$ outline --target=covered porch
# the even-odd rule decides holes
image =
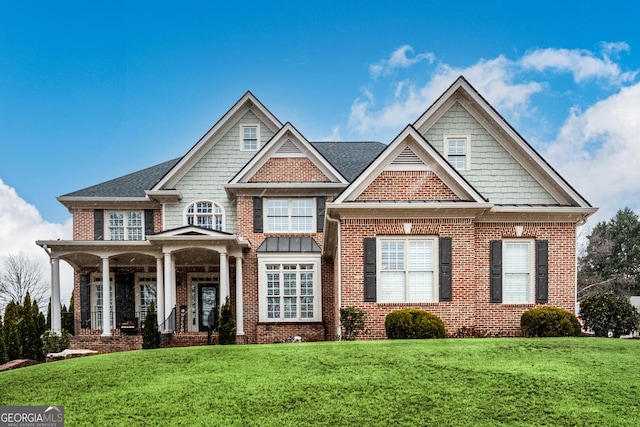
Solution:
[[[238,337],[244,336],[243,275],[243,251],[250,248],[249,242],[235,235],[194,226],[187,226],[149,236],[143,241],[41,241],[37,242],[49,255],[51,260],[52,330],[61,333],[59,262],[63,260],[74,268],[75,329],[77,335],[108,337],[140,334],[147,311],[152,302],[156,308],[156,320],[162,334],[206,335],[217,322],[219,308],[229,296],[234,308]],[[103,280],[108,274],[109,280]]]

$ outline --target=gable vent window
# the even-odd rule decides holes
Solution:
[[[209,201],[197,201],[188,206],[185,213],[187,225],[193,225],[219,231],[223,231],[224,217],[224,213],[222,207],[216,203]]]
[[[257,151],[259,147],[259,135],[260,133],[258,125],[241,125],[240,133],[241,139],[241,149],[244,151]]]
[[[469,136],[445,136],[445,151],[447,160],[455,169],[462,170],[469,169]]]
[[[277,154],[284,155],[302,154],[301,153],[301,152],[297,145],[290,140],[287,140],[287,141],[283,143],[281,147],[277,150]]]
[[[407,146],[403,151],[399,153],[395,159],[393,160],[392,164],[397,165],[422,165],[423,161]]]

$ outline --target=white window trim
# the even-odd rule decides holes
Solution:
[[[260,123],[254,124],[241,124],[239,129],[240,131],[239,137],[240,151],[248,151],[252,152],[257,151],[261,148],[261,140]],[[251,128],[256,128],[256,149],[249,149],[245,148],[244,139],[244,128]]]
[[[514,238],[510,239],[503,239],[502,244],[502,254],[503,258],[502,263],[502,292],[503,304],[533,304],[535,301],[535,239],[517,239]],[[525,243],[529,245],[529,280],[527,286],[527,300],[523,301],[516,301],[518,300],[509,301],[505,299],[505,290],[507,282],[507,274],[505,266],[505,259],[508,244],[512,244],[515,243],[521,244]]]
[[[216,231],[225,231],[226,227],[226,217],[225,210],[222,204],[216,202],[212,200],[206,199],[199,199],[191,202],[186,205],[183,210],[183,224],[188,225],[188,215],[198,216],[195,212],[192,214],[188,212],[189,208],[194,205],[198,203],[211,203],[213,212],[211,213],[212,219],[212,226],[211,230]],[[215,208],[216,206],[220,208],[221,212],[221,229],[217,230],[215,227]],[[196,226],[198,224],[192,224]]]
[[[285,233],[302,234],[317,233],[317,198],[313,197],[294,198],[288,197],[272,197],[272,198],[263,198],[263,223],[264,233]],[[291,212],[292,208],[290,203],[294,200],[311,200],[312,205],[311,228],[310,230],[296,231],[292,230],[291,221],[292,217]],[[268,204],[269,200],[288,200],[288,226],[287,230],[270,230],[269,225]]]
[[[98,311],[97,308],[97,288],[102,289],[102,273],[91,273],[90,302],[90,314],[91,328],[95,330],[101,330],[103,325],[98,325],[98,312],[103,310],[101,305]],[[114,328],[115,318],[115,304],[114,273],[109,273],[111,301],[110,310],[112,314],[111,327]]]
[[[140,326],[144,321],[144,317],[141,312],[141,287],[145,285],[151,285],[156,286],[156,299],[154,303],[156,311],[157,313],[157,275],[154,273],[135,273],[135,285],[134,289],[135,307],[135,314],[137,315]]]
[[[275,253],[273,254],[258,254],[259,290],[259,321],[270,323],[293,323],[316,322],[322,321],[321,266],[321,254],[313,254],[305,255],[298,253]],[[283,318],[278,319],[268,318],[267,289],[267,264],[314,264],[313,286],[314,298],[314,318]],[[300,307],[299,302],[297,307]]]
[[[378,282],[378,286],[376,286],[376,301],[380,303],[396,303],[400,304],[427,303],[435,303],[439,302],[439,240],[438,236],[407,236],[395,235],[393,236],[379,236],[376,240],[376,275]],[[409,282],[405,277],[405,300],[401,301],[393,301],[385,300],[382,294],[382,289],[380,285],[380,279],[382,271],[382,243],[386,241],[403,241],[407,243],[411,241],[431,241],[433,244],[433,287],[432,291],[433,299],[422,301],[409,301],[406,299],[409,289]],[[409,272],[405,264],[405,275]],[[405,245],[405,254],[408,247],[408,245]],[[405,256],[405,263],[409,260]]]
[[[444,157],[448,162],[449,150],[449,139],[465,139],[465,158],[464,167],[460,169],[456,168],[458,170],[470,170],[471,160],[471,146],[470,142],[471,140],[471,136],[467,134],[444,134]]]
[[[187,330],[190,332],[199,332],[199,318],[200,314],[199,310],[197,285],[200,282],[205,282],[212,283],[220,287],[220,276],[219,272],[204,272],[200,273],[188,273],[187,280]],[[195,295],[195,301],[192,296],[192,285],[196,284]],[[210,266],[205,268],[210,269]],[[193,311],[195,308],[195,314]]]
[[[137,210],[106,210],[104,213],[104,239],[111,241],[116,241],[111,239],[110,226],[110,217],[111,213],[123,213],[124,215],[123,227],[124,227],[124,241],[142,241],[146,239],[145,231],[146,227],[145,222],[145,212],[142,210]],[[128,240],[128,230],[129,228],[127,222],[127,213],[135,212],[141,215],[141,240]]]

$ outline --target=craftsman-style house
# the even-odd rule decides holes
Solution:
[[[73,240],[36,242],[49,252],[52,262],[52,328],[60,330],[59,259],[71,264],[75,271],[75,345],[107,351],[141,348],[140,327],[150,303],[154,302],[166,346],[206,343],[207,333],[216,325],[218,308],[229,297],[236,318],[238,343],[273,343],[298,335],[305,341],[340,339],[339,308],[353,305],[368,312],[366,339],[384,338],[384,318],[391,310],[417,306],[442,317],[450,335],[463,328],[475,328],[502,335],[517,335],[521,313],[537,305],[552,305],[574,311],[576,286],[575,253],[576,228],[596,211],[508,124],[462,76],[437,101],[387,145],[375,142],[310,142],[290,123],[283,124],[250,92],[245,94],[183,157],[59,197],[73,215]]]

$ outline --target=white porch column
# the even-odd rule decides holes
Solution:
[[[156,296],[156,309],[158,325],[161,329],[165,318],[164,303],[164,291],[163,268],[162,257],[156,257],[156,281],[157,285]]]
[[[103,297],[102,312],[102,330],[103,328],[102,336],[111,336],[111,315],[110,317],[111,309],[110,281],[109,264],[109,258],[105,256],[102,260],[102,293]]]
[[[228,258],[227,253],[220,253],[220,305],[222,305],[226,302],[226,297],[230,295],[229,275]]]
[[[171,282],[173,285],[171,291],[171,306],[172,308],[176,307],[177,295],[177,287],[176,274],[175,259],[176,258],[172,257],[171,262],[171,269],[172,273]],[[176,313],[176,317],[178,315],[177,311]]]
[[[243,259],[241,255],[236,258],[236,331],[236,335],[244,335],[243,320],[243,287],[242,264]]]
[[[172,281],[173,277],[172,268],[172,257],[171,253],[164,253],[164,276],[165,280],[164,295],[164,310],[165,318],[163,321],[170,315],[173,308],[172,304],[172,296],[174,285]],[[173,332],[174,325],[165,325],[164,332]]]
[[[61,313],[60,290],[59,258],[52,258],[51,259],[51,324],[50,326],[52,331],[61,336],[62,329],[61,324]]]

